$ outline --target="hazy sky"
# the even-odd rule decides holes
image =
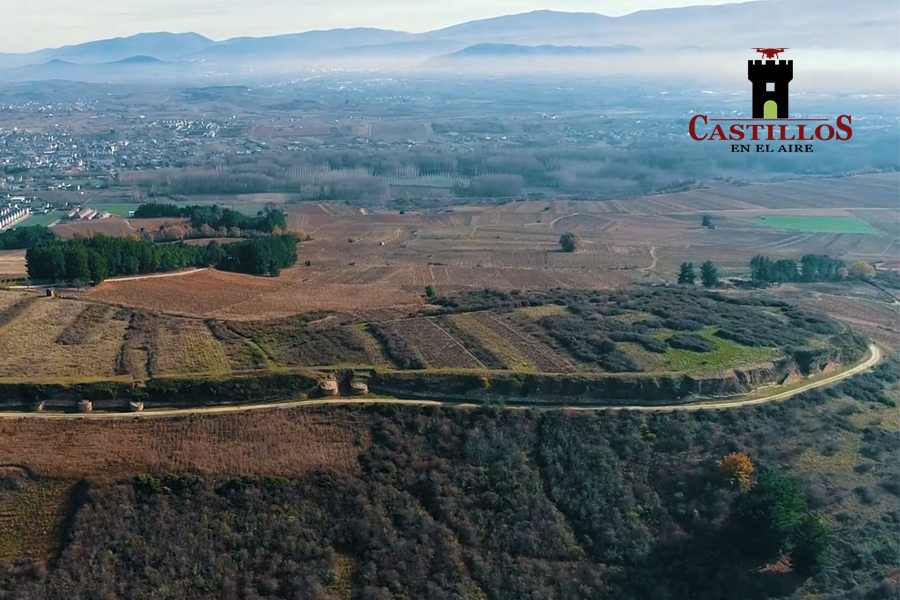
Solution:
[[[470,20],[543,9],[594,12],[610,15],[619,15],[645,9],[702,4],[723,4],[722,0],[444,0],[439,3],[425,0],[82,0],[12,0],[16,6],[5,12],[0,22],[0,52],[22,52],[150,31],[196,32],[217,40],[240,36],[260,36],[341,27],[369,26],[416,32],[431,30]]]

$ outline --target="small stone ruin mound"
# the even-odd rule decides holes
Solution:
[[[79,402],[78,407],[79,412],[86,413],[91,412],[93,407],[91,401],[87,400],[83,400]]]
[[[324,396],[337,396],[339,393],[339,385],[337,380],[332,377],[323,380],[319,382],[318,387],[320,394]]]
[[[142,402],[129,402],[129,410],[132,412],[142,412],[144,409],[144,403]]]
[[[363,395],[368,394],[369,390],[367,384],[364,380],[355,380],[350,381],[350,390],[353,395]]]

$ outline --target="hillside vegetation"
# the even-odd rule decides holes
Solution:
[[[846,363],[860,356],[867,342],[836,322],[775,299],[701,292],[675,288],[639,288],[614,292],[558,290],[520,292],[485,290],[435,298],[436,310],[389,322],[369,321],[365,331],[358,329],[359,319],[349,315],[317,314],[252,324],[242,322],[230,325],[237,331],[263,345],[281,364],[309,366],[378,364],[386,358],[395,369],[478,368],[558,373],[571,371],[617,373],[660,372],[711,372],[788,357],[797,360],[801,370],[808,373],[811,348],[826,349],[827,360]],[[329,339],[328,349],[317,353],[307,348],[313,339]],[[380,344],[383,358],[364,343],[367,333]],[[535,313],[534,307],[554,307],[559,309]]]
[[[267,476],[247,479],[238,465],[230,479],[159,468],[115,483],[88,483],[72,491],[71,512],[57,517],[65,526],[50,563],[25,561],[13,567],[13,550],[30,530],[27,521],[10,515],[14,528],[0,528],[0,547],[9,549],[0,568],[0,588],[6,598],[133,598],[371,600],[401,598],[519,600],[523,598],[566,599],[752,599],[804,597],[890,599],[900,531],[899,491],[889,465],[900,459],[896,410],[898,363],[894,360],[831,391],[804,394],[788,403],[733,411],[664,414],[532,412],[395,407],[315,410],[317,415],[367,424],[355,464],[311,468],[299,478],[281,478],[276,468]],[[20,474],[4,476],[0,494],[0,519],[18,507],[44,485]]]

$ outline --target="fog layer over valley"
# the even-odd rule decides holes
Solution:
[[[182,80],[245,81],[260,77],[293,75],[320,69],[387,72],[546,73],[647,76],[677,75],[693,79],[729,82],[739,80],[744,53],[754,47],[787,47],[803,69],[807,84],[827,90],[895,88],[898,61],[896,32],[900,26],[900,10],[895,3],[883,0],[867,0],[851,4],[817,0],[770,0],[735,4],[640,11],[617,18],[598,14],[542,11],[469,22],[439,30],[416,34],[382,29],[362,28],[316,31],[259,38],[241,37],[216,42],[196,33],[149,33],[21,54],[0,54],[0,81],[59,79],[94,81]]]

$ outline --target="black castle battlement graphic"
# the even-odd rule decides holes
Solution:
[[[767,102],[774,102],[777,108],[777,119],[787,119],[789,112],[789,85],[793,77],[793,60],[765,60],[748,60],[748,78],[753,83],[752,102],[752,115],[755,120],[765,118]]]

